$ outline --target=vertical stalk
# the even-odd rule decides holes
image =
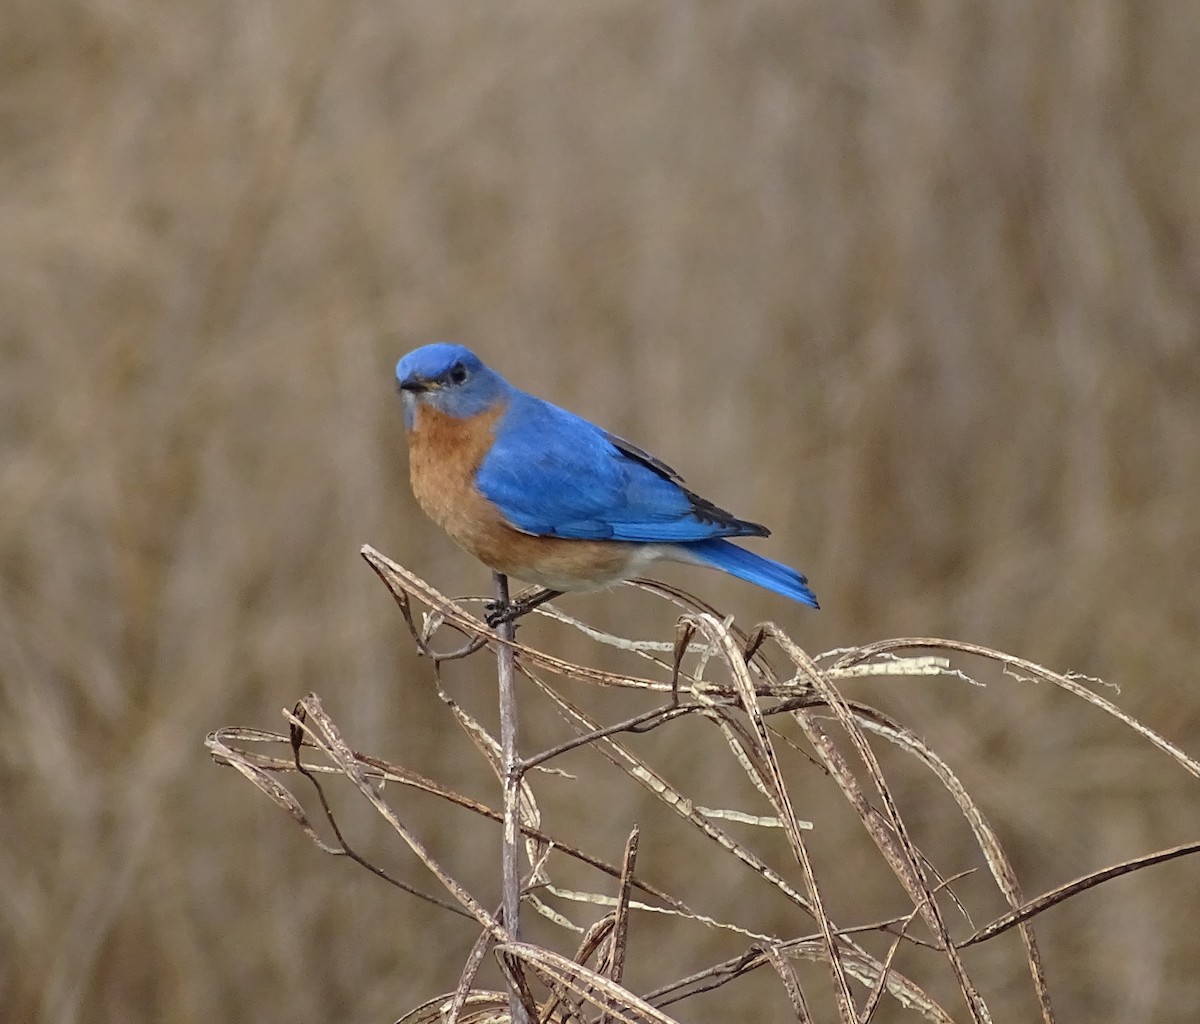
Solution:
[[[521,775],[517,751],[518,717],[515,693],[514,650],[511,644],[515,637],[515,624],[510,619],[499,626],[498,631],[502,641],[497,654],[501,754],[503,770],[504,815],[502,849],[502,901],[504,925],[512,942],[520,941],[519,917],[520,875],[518,854],[520,846],[519,803]],[[510,1016],[513,1024],[528,1024],[528,1017],[524,1005],[514,987],[510,983],[509,994]],[[494,573],[497,604],[503,609],[509,606],[508,580],[504,574]]]

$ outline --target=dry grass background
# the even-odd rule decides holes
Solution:
[[[368,540],[452,593],[482,590],[487,577],[424,523],[410,495],[390,368],[403,350],[434,337],[466,341],[518,383],[617,429],[679,467],[697,490],[775,528],[761,549],[807,569],[826,609],[815,616],[715,574],[688,583],[747,623],[771,616],[811,650],[905,633],[952,635],[1121,683],[1123,706],[1195,753],[1200,717],[1196,664],[1200,582],[1200,96],[1193,85],[1200,16],[1183,0],[916,5],[766,0],[718,5],[237,2],[17,2],[0,15],[0,768],[6,824],[0,839],[0,1003],[11,1021],[382,1020],[453,984],[471,931],[432,923],[353,866],[324,859],[202,750],[204,732],[232,721],[277,725],[276,710],[315,687],[354,744],[487,793],[484,769],[444,742],[447,723],[387,595],[356,554]],[[892,699],[988,801],[1028,890],[1195,835],[1197,792],[1186,778],[1054,692],[997,682],[985,691],[907,683]],[[1126,879],[1047,914],[1038,929],[1063,1020],[1192,1021],[1199,1005],[1196,867],[1187,860]],[[566,610],[619,629],[641,610],[623,591],[570,601]],[[999,1020],[1026,1019],[1021,968],[997,958],[994,970]],[[617,855],[635,806],[595,814]],[[860,829],[824,835],[851,868]],[[887,887],[854,897],[881,907],[897,893]],[[490,871],[493,849],[458,851]],[[656,857],[654,836],[642,834],[642,865]]]

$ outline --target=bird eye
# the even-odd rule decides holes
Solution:
[[[450,383],[454,385],[461,385],[467,378],[468,372],[465,366],[460,362],[453,365],[447,373],[447,378]]]

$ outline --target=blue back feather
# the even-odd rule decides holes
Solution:
[[[669,468],[572,413],[513,388],[506,413],[497,426],[495,444],[477,472],[476,483],[481,493],[496,505],[509,523],[526,533],[580,539],[670,543],[729,536],[763,535],[763,527],[737,519],[681,487]]]

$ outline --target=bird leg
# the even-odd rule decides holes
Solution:
[[[485,606],[487,614],[485,620],[490,628],[495,628],[503,623],[513,621],[531,611],[543,603],[561,596],[563,592],[550,589],[543,589],[529,596],[503,604],[497,601],[488,601]]]

